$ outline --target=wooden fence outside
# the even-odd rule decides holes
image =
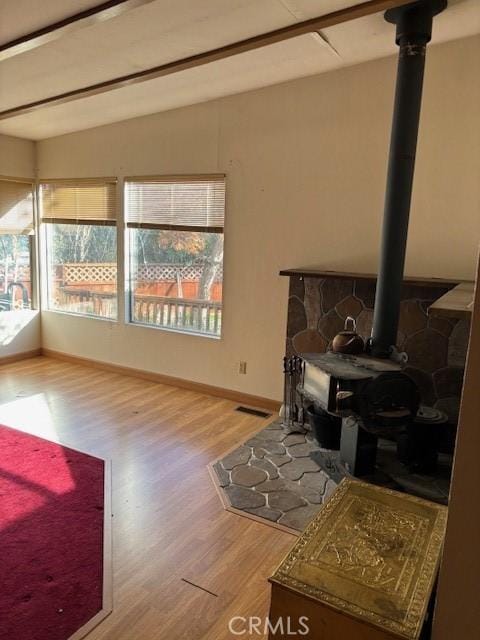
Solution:
[[[138,323],[217,336],[221,335],[222,317],[222,306],[220,302],[146,295],[134,295],[132,301],[132,320]],[[59,292],[58,309],[97,316],[104,318],[115,318],[117,314],[117,298],[115,292],[85,290],[74,288],[62,287]]]

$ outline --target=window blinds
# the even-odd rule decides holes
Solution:
[[[190,175],[188,176],[166,176],[143,178],[127,178],[125,182],[125,195],[126,219],[128,227],[214,232],[223,233],[225,206],[225,175]]]
[[[72,180],[50,181],[44,182],[40,186],[41,221],[49,223],[93,224],[116,225],[116,179],[91,180]]]
[[[6,179],[0,179],[0,234],[3,235],[9,234],[13,235],[33,233],[33,183],[19,181]]]

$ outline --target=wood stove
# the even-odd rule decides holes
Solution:
[[[341,435],[339,456],[328,452],[316,454],[316,460],[337,481],[344,475],[367,476],[375,473],[378,437],[397,438],[400,434],[411,433],[419,409],[420,395],[416,384],[403,370],[408,355],[398,353],[396,343],[414,170],[427,42],[431,39],[433,16],[447,8],[447,0],[420,0],[386,12],[385,20],[396,25],[396,42],[399,47],[398,68],[387,179],[379,276],[377,281],[372,334],[367,343],[366,353],[353,356],[329,352],[325,354],[302,354],[303,374],[299,388],[301,395],[327,413],[341,418]]]
[[[367,356],[355,356],[341,355],[330,352],[325,354],[303,355],[304,366],[303,379],[301,389],[303,396],[327,413],[341,417],[341,429],[339,465],[331,454],[317,456],[316,461],[331,472],[333,464],[337,467],[334,473],[342,475],[341,470],[356,476],[374,475],[375,469],[378,436],[395,437],[406,429],[415,419],[419,407],[420,399],[419,393],[414,381],[401,371],[401,366],[391,361],[378,359]]]

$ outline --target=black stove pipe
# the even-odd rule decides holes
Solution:
[[[385,12],[385,19],[389,22],[396,24],[396,42],[399,47],[399,53],[394,108],[389,157],[382,237],[381,254],[375,301],[372,335],[370,342],[370,351],[374,357],[388,358],[396,344],[400,306],[400,300],[404,269],[410,208],[422,94],[426,47],[431,38],[433,16],[446,8],[448,0],[422,0]]]

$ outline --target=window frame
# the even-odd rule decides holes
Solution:
[[[42,311],[92,320],[119,324],[121,317],[121,299],[120,292],[122,284],[122,272],[120,268],[119,239],[123,230],[120,223],[118,195],[120,191],[117,177],[89,178],[37,179],[37,200],[38,230],[40,239],[41,251],[40,261],[41,265],[41,281],[40,286]],[[108,317],[64,309],[58,309],[50,306],[50,284],[49,229],[57,225],[66,225],[106,226],[114,227],[116,232],[115,243],[116,287],[115,295],[117,303],[116,308],[116,313],[114,317]],[[114,219],[104,220],[83,218],[79,219],[43,217],[42,212],[42,200],[41,191],[42,185],[51,183],[75,186],[83,184],[113,184],[114,194]]]
[[[203,233],[220,233],[225,241],[225,225],[227,178],[225,173],[214,173],[210,174],[174,174],[139,176],[124,176],[122,193],[123,197],[123,207],[125,238],[125,290],[126,294],[125,305],[125,324],[132,326],[168,332],[188,336],[222,340],[224,336],[224,293],[223,289],[225,265],[224,256],[222,256],[222,277],[221,324],[219,333],[217,334],[173,326],[167,326],[139,321],[134,319],[134,290],[133,286],[134,252],[134,231],[139,230],[150,230],[179,231]],[[223,184],[223,226],[202,226],[188,225],[156,224],[141,222],[129,222],[127,189],[130,182],[188,182],[189,179],[193,181],[216,181],[221,180]]]
[[[30,281],[31,290],[30,305],[28,309],[14,309],[1,313],[14,313],[26,311],[39,311],[41,299],[39,288],[39,279],[40,270],[39,266],[38,237],[38,211],[37,182],[35,178],[28,178],[13,176],[0,175],[0,181],[14,182],[23,184],[30,185],[32,197],[32,232],[28,234],[5,234],[8,235],[28,235],[29,255]]]

